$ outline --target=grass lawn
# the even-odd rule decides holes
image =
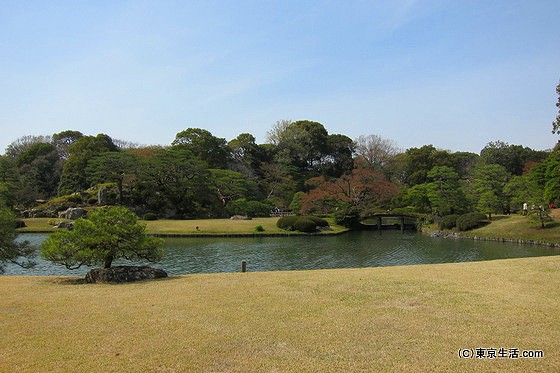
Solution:
[[[287,234],[302,234],[297,232],[288,232],[276,227],[277,217],[272,217],[268,218],[255,218],[251,220],[208,219],[194,220],[171,220],[141,221],[141,223],[146,224],[148,232],[154,234],[206,234],[210,235],[233,234],[274,234],[278,233]],[[48,223],[53,220],[60,220],[62,219],[42,218],[35,218],[31,219],[22,219],[26,224],[27,228],[18,229],[18,232],[35,231],[51,231],[54,229]],[[332,219],[328,219],[332,230],[324,233],[336,233],[345,230],[344,227],[336,225]],[[262,226],[265,230],[257,233],[256,226]],[[196,227],[200,228],[197,231]]]
[[[542,229],[539,222],[531,222],[526,216],[516,215],[508,215],[494,216],[492,222],[484,227],[465,232],[461,232],[462,235],[467,236],[492,237],[503,238],[514,238],[528,240],[534,240],[538,241],[560,243],[560,210],[553,210],[552,217],[553,221],[546,224],[546,228]]]
[[[187,372],[261,372],[450,371],[560,371],[560,256],[483,262],[358,269],[255,273],[238,273],[178,276],[167,279],[120,285],[86,285],[71,277],[0,277],[0,372]],[[459,349],[499,349],[542,350],[545,357],[532,359],[463,359],[458,357]]]

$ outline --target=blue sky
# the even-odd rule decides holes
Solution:
[[[544,150],[553,147],[559,137],[551,134],[551,124],[557,114],[555,86],[560,82],[560,0],[504,1],[420,0],[270,1],[226,0],[156,1],[56,1],[0,0],[0,154],[10,142],[24,135],[46,135],[70,129],[93,135],[99,133],[142,144],[170,144],[178,131],[197,126],[229,140],[244,132],[252,133],[261,144],[276,121],[305,119],[321,122],[331,134],[342,133],[353,139],[361,135],[375,134],[395,141],[402,149],[430,144],[442,149],[479,152],[488,142],[498,140]]]

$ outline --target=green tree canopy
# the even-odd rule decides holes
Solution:
[[[117,183],[119,194],[119,202],[123,203],[123,184],[126,178],[130,178],[136,173],[139,166],[139,159],[130,153],[124,152],[106,152],[95,156],[89,161],[86,170],[88,177],[88,183],[92,185],[111,181]]]
[[[152,262],[156,262],[160,260],[163,254],[161,246],[162,240],[150,236],[146,234],[144,225],[139,224],[137,216],[123,206],[100,208],[89,212],[86,218],[81,218],[75,221],[74,230],[59,231],[50,235],[48,239],[43,242],[41,253],[42,257],[57,264],[63,265],[69,269],[76,269],[84,265],[89,266],[102,265],[106,268],[110,268],[114,260],[123,258],[131,261],[146,260]]]
[[[191,153],[207,163],[210,168],[225,168],[227,163],[228,153],[225,139],[213,136],[210,132],[204,129],[196,128],[189,128],[176,134],[176,138],[172,143],[173,146],[183,148],[189,150]]]
[[[86,189],[90,186],[88,183],[86,169],[88,162],[96,155],[106,152],[114,152],[118,151],[111,138],[103,133],[96,136],[85,136],[81,137],[70,146],[68,150],[70,155],[64,166],[59,189],[59,195],[69,194]]]

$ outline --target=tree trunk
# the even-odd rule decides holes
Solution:
[[[106,269],[111,267],[112,262],[114,258],[113,259],[113,255],[110,255],[106,257],[105,260],[104,264],[104,268],[106,268]]]

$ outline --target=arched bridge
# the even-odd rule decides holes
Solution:
[[[412,215],[392,213],[381,213],[377,214],[374,214],[367,217],[360,222],[363,226],[377,227],[378,230],[383,229],[383,227],[390,228],[400,228],[402,231],[406,228],[416,229],[416,224],[419,217]]]

